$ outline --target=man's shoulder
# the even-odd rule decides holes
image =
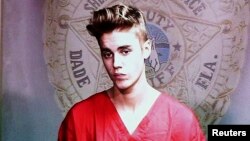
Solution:
[[[168,106],[175,106],[173,107],[179,106],[177,107],[181,106],[182,108],[183,105],[184,104],[175,97],[166,92],[162,92],[161,97],[161,99],[163,103],[168,104]],[[184,107],[186,107],[185,105]]]
[[[173,96],[168,94],[169,93],[163,92],[161,97],[162,97],[161,103],[164,103],[165,105],[165,107],[167,107],[172,110],[173,113],[180,114],[188,115],[192,116],[194,114],[192,109],[188,105],[183,102],[179,101],[176,97]]]
[[[161,96],[164,101],[161,101],[169,104],[163,106],[169,106],[169,113],[171,113],[172,129],[173,136],[171,136],[177,140],[190,140],[190,138],[199,138],[199,137],[203,139],[204,137],[199,121],[199,120],[194,111],[192,108],[183,102],[179,101],[178,99],[173,96],[170,95],[166,93],[165,94]]]
[[[72,106],[71,110],[76,111],[81,111],[85,110],[90,111],[97,106],[99,106],[97,107],[101,106],[101,104],[105,103],[107,100],[108,99],[105,91],[101,91],[103,92],[99,92],[92,95],[85,99],[80,101],[73,105],[73,108]]]

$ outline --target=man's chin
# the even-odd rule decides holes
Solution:
[[[115,86],[120,90],[124,90],[128,89],[130,85],[125,83],[126,82],[116,82]]]

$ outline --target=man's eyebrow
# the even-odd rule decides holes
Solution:
[[[110,51],[111,53],[111,50],[107,48],[101,48],[101,49],[102,52],[107,51],[105,52]]]
[[[119,45],[118,50],[122,49],[126,49],[130,48],[130,45],[122,45],[124,46],[120,46]],[[113,52],[108,48],[105,47],[101,48],[101,50],[102,52],[107,51]]]
[[[125,49],[130,48],[130,45],[125,45],[118,47],[118,49]]]

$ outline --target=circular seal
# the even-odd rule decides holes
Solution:
[[[219,1],[213,2],[202,0],[177,1],[169,0],[156,0],[152,1],[146,0],[130,0],[116,1],[112,0],[94,1],[80,0],[76,1],[72,0],[60,0],[57,2],[48,0],[46,12],[46,19],[45,58],[47,63],[50,81],[56,90],[56,99],[64,115],[72,105],[81,100],[97,92],[111,87],[112,83],[103,66],[98,45],[95,39],[89,35],[86,29],[87,24],[92,11],[121,2],[139,7],[144,12],[147,23],[147,28],[150,36],[153,43],[151,56],[145,61],[147,78],[149,83],[154,87],[160,90],[164,90],[192,108],[198,116],[205,130],[206,125],[216,123],[226,112],[230,102],[230,95],[237,85],[244,58],[246,27],[248,20],[237,15],[248,15],[246,7],[247,1],[238,1],[233,4],[223,3]]]

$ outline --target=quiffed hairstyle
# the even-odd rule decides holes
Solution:
[[[93,16],[90,20],[88,25],[86,27],[90,35],[95,36],[98,41],[98,43],[101,37],[104,33],[108,33],[114,30],[121,30],[132,29],[130,28],[135,27],[138,29],[138,33],[141,38],[145,41],[148,39],[148,34],[147,34],[145,18],[144,17],[142,11],[141,11],[135,7],[129,6],[127,6],[123,4],[120,4],[110,7],[98,10],[93,12]]]

